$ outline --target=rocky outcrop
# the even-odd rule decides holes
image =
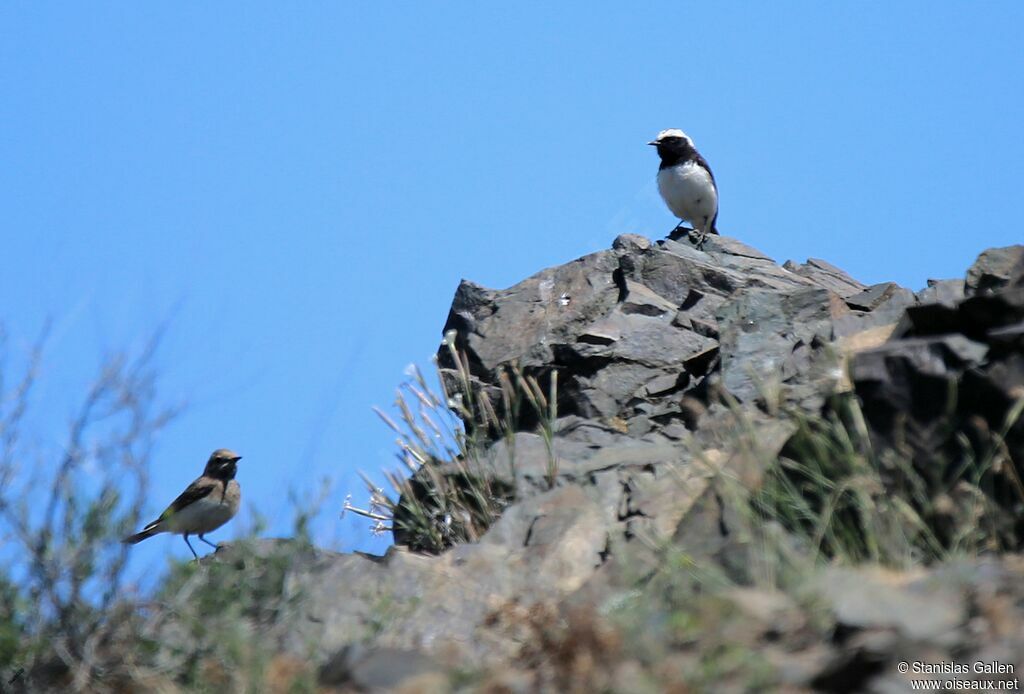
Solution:
[[[456,331],[456,346],[467,353],[475,377],[496,392],[501,368],[512,364],[541,377],[553,370],[559,371],[559,411],[597,422],[622,422],[631,435],[662,429],[681,420],[683,396],[719,383],[741,400],[753,399],[761,383],[779,376],[797,398],[810,396],[815,387],[799,376],[823,360],[820,348],[838,331],[853,331],[875,307],[849,305],[831,287],[839,287],[852,296],[862,286],[825,263],[803,265],[805,272],[788,271],[754,249],[724,236],[708,240],[703,253],[688,245],[668,240],[657,244],[631,234],[616,239],[613,248],[540,273],[508,289],[494,292],[464,281],[457,290],[445,329]],[[888,307],[903,296],[876,301]]]
[[[972,460],[984,461],[995,447],[1005,451],[1014,464],[983,471],[994,491],[1020,488],[1019,471],[1024,469],[1024,417],[1020,416],[1024,400],[1024,245],[985,251],[967,273],[965,285],[932,283],[933,301],[909,306],[887,343],[858,353],[851,363],[850,374],[869,424],[883,446],[903,446],[923,475],[939,487],[948,479],[936,461],[961,459],[965,451]],[[1017,520],[1014,536],[1020,536],[1024,525],[1024,504],[1019,493],[995,494]]]
[[[961,280],[937,280],[916,294],[891,282],[867,287],[825,261],[777,264],[759,251],[727,237],[710,237],[701,252],[688,243],[623,235],[608,249],[538,273],[503,291],[461,282],[444,329],[467,358],[475,385],[501,410],[501,373],[514,366],[545,384],[557,370],[558,414],[549,443],[536,429],[536,414],[523,407],[512,436],[494,436],[480,460],[484,473],[507,488],[513,501],[482,539],[430,557],[395,546],[383,557],[315,552],[289,569],[283,585],[289,612],[262,632],[281,649],[315,659],[325,686],[390,689],[404,682],[428,682],[445,692],[451,670],[471,670],[496,691],[556,690],[582,676],[556,656],[569,638],[589,659],[588,682],[616,691],[657,691],[673,682],[700,645],[665,650],[658,676],[607,633],[594,615],[607,615],[665,571],[666,547],[735,578],[752,574],[721,480],[727,477],[756,488],[766,460],[776,457],[793,434],[793,422],[777,416],[780,406],[817,415],[833,394],[852,390],[863,400],[868,424],[879,445],[894,445],[898,425],[909,424],[917,462],[923,466],[953,440],[937,431],[1003,429],[1019,472],[1024,441],[1023,420],[1006,420],[1024,393],[1024,260],[1020,247],[987,251]],[[904,574],[839,567],[810,580],[811,608],[766,587],[749,587],[715,593],[722,617],[707,633],[750,653],[765,686],[848,691],[894,691],[906,684],[897,662],[994,659],[1023,667],[1024,568],[1018,559],[997,557]],[[671,642],[671,628],[653,618],[648,630]],[[745,690],[751,683],[724,678],[720,687]],[[440,351],[440,365],[454,379],[448,351]]]

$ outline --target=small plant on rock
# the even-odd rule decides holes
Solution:
[[[548,451],[547,482],[553,487],[557,474],[557,459],[554,452],[554,421],[557,416],[557,375],[552,372],[546,394],[536,377],[513,368],[500,372],[498,392],[487,392],[473,376],[467,356],[455,348],[454,335],[447,335],[443,344],[454,367],[439,378],[439,388],[431,388],[419,368],[410,367],[410,380],[399,387],[395,403],[399,415],[398,422],[380,409],[374,410],[397,435],[398,456],[404,473],[385,472],[394,498],[364,476],[371,497],[368,509],[357,508],[347,498],[344,509],[374,520],[374,532],[392,531],[396,542],[416,551],[438,553],[458,543],[476,541],[490,526],[514,497],[514,436],[520,421],[520,410],[524,402],[531,406]],[[498,470],[499,458],[490,445],[496,440],[504,440],[509,471]]]

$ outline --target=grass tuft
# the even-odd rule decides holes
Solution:
[[[399,471],[385,472],[391,494],[362,474],[370,496],[366,508],[356,507],[348,497],[343,508],[373,521],[373,533],[392,531],[396,542],[417,551],[437,554],[456,544],[477,541],[514,498],[515,470],[514,454],[515,438],[524,404],[531,409],[547,451],[547,485],[554,487],[558,474],[558,460],[555,453],[554,424],[557,417],[557,372],[551,372],[546,392],[535,376],[524,374],[517,366],[499,371],[499,387],[495,393],[474,378],[466,354],[455,349],[454,335],[447,335],[444,344],[454,368],[439,372],[438,387],[432,388],[418,367],[409,367],[410,380],[400,386],[396,395],[397,420],[378,408],[374,408],[379,417],[395,433]],[[507,479],[496,474],[489,450],[494,440],[505,440],[510,468]]]
[[[900,568],[943,560],[955,555],[974,555],[1017,548],[1022,542],[1013,522],[1024,504],[1024,487],[1004,441],[1007,433],[1021,416],[1024,400],[1011,408],[1000,431],[993,432],[980,452],[959,431],[952,438],[960,444],[955,455],[937,455],[922,464],[904,446],[884,447],[874,445],[857,398],[849,393],[835,398],[822,416],[811,416],[795,410],[787,413],[797,429],[777,459],[769,466],[762,487],[749,498],[760,523],[776,523],[801,541],[816,559],[847,564],[871,562]]]

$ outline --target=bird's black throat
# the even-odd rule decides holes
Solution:
[[[714,183],[714,176],[707,162],[697,150],[693,147],[691,142],[685,138],[677,137],[668,137],[657,143],[657,151],[661,160],[659,170],[690,162],[693,162],[707,170]]]
[[[225,483],[235,478],[237,471],[237,464],[233,462],[227,463],[217,462],[213,462],[208,464],[204,472],[204,476],[221,481]]]

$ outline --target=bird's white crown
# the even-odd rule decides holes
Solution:
[[[679,137],[689,142],[692,147],[693,144],[692,139],[687,136],[681,129],[671,128],[660,131],[656,137],[655,142],[659,142],[670,137]]]

